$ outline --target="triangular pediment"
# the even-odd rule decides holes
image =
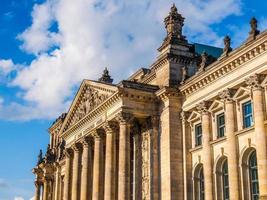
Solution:
[[[233,97],[233,99],[238,100],[242,99],[250,95],[250,90],[249,89],[244,87],[240,87],[236,92]]]
[[[113,94],[117,91],[117,87],[114,85],[95,81],[85,80],[84,80],[81,85],[70,107],[66,117],[60,131],[61,133],[67,130],[73,125],[77,122],[84,118],[85,116],[106,100]]]
[[[186,121],[190,122],[194,121],[200,118],[200,114],[198,112],[194,111],[192,111],[192,112],[188,118],[188,120]]]
[[[223,102],[222,102],[218,100],[214,100],[211,105],[209,109],[210,112],[214,112],[222,108],[223,108],[224,105]]]

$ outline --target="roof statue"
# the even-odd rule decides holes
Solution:
[[[167,35],[164,40],[162,46],[157,50],[161,51],[164,48],[169,44],[176,44],[183,43],[187,42],[186,38],[183,34],[182,36],[182,28],[184,24],[184,16],[183,18],[181,14],[179,14],[175,5],[174,3],[173,6],[172,6],[168,16],[164,19],[165,26],[167,33]]]
[[[255,17],[251,17],[253,18],[250,20],[250,25],[251,29],[249,33],[249,39],[253,39],[253,41],[260,32],[257,28],[257,22],[258,22],[256,18]]]
[[[42,163],[43,159],[42,152],[41,148],[38,156],[37,166],[38,165],[41,163]]]
[[[208,54],[204,51],[201,55],[201,62],[199,67],[198,72],[204,71],[204,69],[208,64]]]
[[[228,54],[232,51],[231,44],[231,39],[227,34],[224,39],[224,44],[223,55],[228,56]]]
[[[109,74],[109,72],[107,68],[105,67],[104,71],[103,72],[102,77],[99,78],[100,83],[101,82],[108,83],[112,83],[113,81],[113,80]]]

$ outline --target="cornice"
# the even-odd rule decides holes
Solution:
[[[257,36],[257,39],[252,42],[245,43],[240,47],[229,53],[229,56],[220,58],[215,62],[208,66],[204,72],[196,74],[187,80],[186,80],[184,84],[179,87],[180,91],[185,95],[189,95],[198,90],[215,81],[221,77],[229,73],[245,63],[250,61],[260,55],[267,51],[267,31],[266,31]]]

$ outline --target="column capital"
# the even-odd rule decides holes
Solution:
[[[71,148],[66,148],[65,151],[65,156],[69,158],[71,158],[73,154],[73,149]]]
[[[265,75],[261,74],[255,74],[253,75],[252,75],[245,79],[246,84],[253,90],[257,90],[262,89],[261,82],[264,79]]]
[[[91,134],[92,137],[96,140],[100,140],[101,138],[102,136],[103,138],[103,134],[104,134],[102,129],[95,129]]]
[[[130,123],[133,119],[133,114],[126,112],[122,111],[116,115],[116,120],[120,123]]]
[[[82,137],[81,143],[83,147],[84,148],[88,148],[92,143],[92,139],[89,137],[84,137],[83,139]]]
[[[218,93],[219,98],[226,103],[234,102],[233,95],[234,94],[236,90],[227,88],[227,89],[224,90]]]
[[[158,115],[152,115],[151,117],[151,121],[153,126],[158,126],[160,118],[160,116]]]
[[[189,116],[189,112],[183,111],[180,113],[180,118],[182,121],[182,123],[185,123],[187,120]]]
[[[72,148],[74,152],[80,152],[82,149],[82,144],[80,143],[75,143],[70,147]]]
[[[116,132],[118,129],[117,123],[114,121],[108,121],[104,124],[103,129],[105,130],[106,134],[110,134]]]
[[[205,115],[209,114],[208,108],[210,104],[210,102],[208,101],[204,101],[200,102],[200,103],[196,105],[196,107],[199,113],[203,114],[201,115]]]

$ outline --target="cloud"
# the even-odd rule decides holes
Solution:
[[[15,196],[14,199],[15,200],[24,200],[24,198],[19,196]]]
[[[48,0],[43,3],[35,5],[32,12],[32,24],[25,31],[18,35],[18,39],[22,42],[21,49],[28,53],[36,55],[35,59],[27,66],[17,69],[17,76],[7,84],[20,89],[20,98],[24,103],[12,102],[0,108],[0,119],[23,120],[46,118],[54,118],[62,112],[66,110],[75,91],[83,79],[95,79],[100,76],[104,67],[108,67],[115,80],[125,79],[131,73],[141,66],[147,66],[152,63],[157,54],[156,50],[160,45],[165,35],[163,20],[168,13],[173,1],[169,0],[138,0],[134,1],[98,0],[78,0],[74,1],[64,0]],[[220,45],[223,37],[212,31],[211,26],[220,22],[228,16],[241,14],[241,3],[237,0],[226,0],[222,1],[216,0],[201,1],[189,0],[175,0],[179,11],[186,17],[185,33],[190,40],[212,44]],[[53,28],[55,24],[57,28]]]
[[[0,60],[0,75],[3,74],[1,75],[6,75],[10,73],[11,71],[16,69],[16,66],[11,59],[6,59],[8,60],[2,59],[4,60]]]

